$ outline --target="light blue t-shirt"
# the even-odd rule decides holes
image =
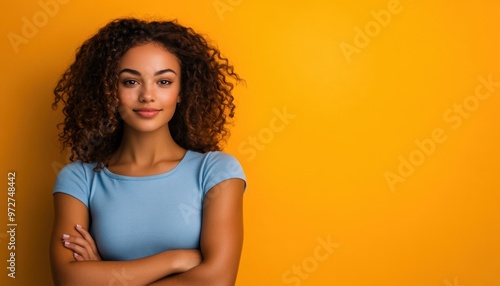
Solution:
[[[245,175],[239,162],[231,155],[221,152],[200,153],[188,150],[178,165],[168,172],[156,175],[137,177],[126,176],[115,174],[105,168],[99,172],[94,172],[95,163],[84,163],[77,161],[70,163],[59,172],[53,191],[68,194],[81,201],[89,209],[91,221],[90,230],[103,260],[131,260],[174,249],[190,249],[199,248],[203,200],[208,191],[218,183],[231,178],[239,178],[245,181]]]

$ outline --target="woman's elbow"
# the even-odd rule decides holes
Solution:
[[[238,271],[238,265],[234,265],[234,263],[229,264],[225,263],[207,262],[199,265],[204,268],[203,274],[204,278],[203,280],[205,286],[234,286],[235,284]]]

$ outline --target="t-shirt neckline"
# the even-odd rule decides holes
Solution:
[[[180,162],[171,169],[163,173],[156,174],[152,175],[142,176],[130,176],[117,174],[112,172],[106,167],[103,168],[104,173],[108,176],[115,179],[122,180],[136,181],[149,180],[157,179],[162,178],[168,176],[172,174],[182,166],[187,159],[191,152],[190,150],[186,150],[186,152]]]

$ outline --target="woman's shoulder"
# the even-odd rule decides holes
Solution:
[[[77,160],[68,164],[61,169],[58,174],[56,180],[53,190],[53,194],[58,193],[62,193],[67,194],[74,197],[79,200],[88,207],[89,206],[90,190],[90,185],[92,180],[92,176],[95,176],[93,169],[96,165],[96,163],[85,163],[81,161]]]
[[[197,166],[192,166],[186,169],[193,170],[198,170],[200,175],[200,184],[202,187],[204,195],[215,185],[225,180],[233,178],[238,178],[244,180],[246,183],[246,177],[243,169],[236,157],[228,153],[221,151],[211,151],[203,153],[191,151],[188,151],[188,160]]]
[[[203,153],[194,151],[190,151],[190,156],[192,156],[195,160],[199,161],[203,164],[201,165],[223,164],[236,164],[240,165],[240,164],[237,158],[231,154],[223,151],[210,151]]]
[[[236,157],[231,154],[221,151],[210,151],[204,153],[194,152],[193,156],[197,157],[201,166],[201,170],[204,175],[208,177],[215,174],[218,175],[225,174],[231,176],[244,177],[244,172],[242,167],[240,163]]]
[[[63,167],[58,173],[58,177],[75,177],[73,176],[81,177],[85,177],[85,178],[93,174],[94,172],[94,168],[96,167],[97,163],[87,163],[81,161],[81,160],[78,160],[71,162]]]

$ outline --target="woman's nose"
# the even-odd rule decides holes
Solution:
[[[144,87],[141,92],[139,96],[139,100],[141,103],[145,103],[154,102],[154,93],[151,88],[148,87]]]

